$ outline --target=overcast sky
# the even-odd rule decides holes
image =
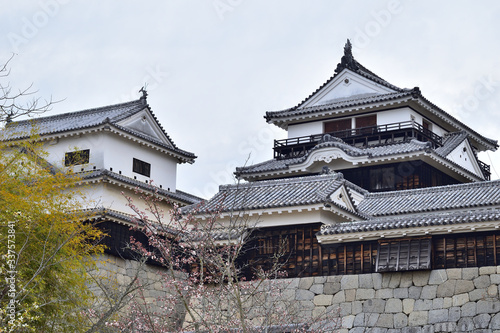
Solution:
[[[272,157],[272,140],[286,137],[286,132],[264,122],[264,112],[284,109],[296,105],[330,77],[342,55],[346,38],[352,38],[354,57],[366,67],[396,86],[410,88],[419,86],[425,97],[487,137],[500,140],[500,1],[377,1],[219,0],[79,1],[73,0],[3,1],[0,16],[0,59],[4,61],[16,52],[11,64],[11,84],[18,89],[33,83],[40,97],[64,101],[55,105],[50,114],[69,112],[137,99],[141,85],[148,84],[148,102],[166,131],[180,148],[195,153],[198,157],[194,165],[184,164],[178,167],[178,188],[203,197],[214,195],[220,184],[233,182],[231,177],[234,167],[263,161]],[[481,154],[481,159],[492,166],[492,179],[500,178],[500,152]]]

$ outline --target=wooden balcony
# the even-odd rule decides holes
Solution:
[[[487,164],[483,162],[478,159],[477,159],[479,166],[480,167],[483,174],[485,180],[490,180],[491,178],[491,176],[490,165]]]
[[[442,146],[443,138],[430,130],[415,122],[411,121],[406,122],[394,123],[383,125],[379,125],[326,133],[312,135],[279,140],[274,140],[274,157],[278,159],[282,159],[302,156],[319,143],[325,134],[327,134],[341,139],[348,144],[359,147],[365,147],[407,141],[413,138],[425,142],[430,142],[433,148]]]

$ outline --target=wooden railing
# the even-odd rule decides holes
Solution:
[[[408,140],[412,138],[422,141],[431,142],[433,149],[442,145],[442,137],[436,134],[430,130],[413,121],[403,122],[372,126],[345,130],[328,133],[324,133],[279,140],[274,140],[274,156],[279,159],[303,156],[308,151],[318,144],[326,134],[340,139],[349,144],[359,146],[366,146],[390,143]]]
[[[491,176],[490,165],[487,164],[483,162],[478,159],[477,159],[479,166],[480,167],[486,181],[491,179]]]

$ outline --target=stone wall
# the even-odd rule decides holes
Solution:
[[[338,332],[345,333],[378,332],[384,333],[406,332],[410,333],[430,332],[485,332],[500,333],[500,302],[499,298],[500,266],[491,267],[446,269],[430,271],[379,273],[369,274],[288,279],[284,294],[295,295],[295,301],[301,304],[301,314],[311,318],[318,317],[323,313],[339,313]]]
[[[137,276],[137,281],[134,285],[135,290],[125,297],[124,306],[121,310],[118,315],[129,319],[130,296],[136,296],[135,300],[138,304],[147,305],[148,311],[162,317],[162,321],[170,317],[173,324],[180,325],[184,314],[183,306],[179,303],[175,305],[175,310],[166,312],[164,307],[166,298],[170,295],[176,295],[169,290],[165,282],[169,275],[167,270],[163,268],[138,262],[138,261],[125,259],[108,254],[101,254],[97,259],[97,269],[89,272],[92,276],[95,282],[90,285],[90,291],[94,294],[95,298],[93,309],[104,313],[125,294],[133,279]],[[177,278],[182,278],[181,274],[176,274]],[[140,285],[139,289],[136,288]]]

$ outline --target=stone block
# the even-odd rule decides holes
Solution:
[[[468,293],[464,293],[462,294],[456,295],[452,297],[453,301],[453,306],[461,306],[468,302],[469,302],[469,295]]]
[[[340,312],[340,316],[352,315],[352,302],[343,302],[345,303],[341,303],[339,307]]]
[[[428,311],[415,311],[411,313],[410,313],[408,318],[408,322],[409,326],[423,326],[427,324],[428,322]]]
[[[359,288],[369,289],[373,289],[374,287],[372,276],[372,274],[363,274],[359,275]]]
[[[470,301],[477,301],[483,299],[485,299],[487,295],[487,293],[486,289],[476,289],[469,292],[469,297]]]
[[[355,317],[354,315],[349,315],[342,318],[342,328],[346,328],[349,329],[353,327],[353,325]]]
[[[450,297],[454,295],[456,286],[457,280],[448,280],[438,286],[437,291],[437,297]]]
[[[317,306],[328,306],[332,304],[333,295],[316,295],[315,297],[314,295],[313,303]]]
[[[357,289],[356,292],[356,300],[364,300],[371,299],[375,298],[375,290],[373,289]]]
[[[425,299],[432,299],[436,298],[437,292],[437,285],[431,285],[433,286],[428,285],[423,287],[420,298]]]
[[[491,284],[489,275],[483,275],[478,277],[473,280],[474,284],[475,287],[479,289],[482,288],[488,288],[490,285]]]
[[[431,324],[437,323],[448,322],[448,309],[440,309],[436,310],[430,310],[428,314],[428,323]]]
[[[431,285],[438,285],[443,283],[448,280],[447,274],[445,269],[441,269],[437,270],[432,270],[430,273],[429,278],[429,282],[427,282]]]
[[[401,280],[400,285],[401,288],[407,288],[413,285],[413,272],[409,271],[411,272],[403,272],[401,276]]]
[[[377,319],[376,325],[377,327],[388,328],[394,328],[394,315],[385,313],[380,315],[378,321]]]
[[[324,292],[324,285],[322,284],[313,284],[310,288],[309,290],[317,295],[325,293]]]
[[[427,271],[417,271],[413,272],[413,282],[414,286],[421,287],[422,287],[428,284],[429,278],[430,273]]]
[[[362,306],[363,302],[361,301],[355,301],[353,302],[352,303],[352,314],[354,315],[358,314],[362,312]]]
[[[473,318],[473,320],[475,327],[481,329],[488,328],[490,322],[491,316],[488,314],[479,314]]]
[[[432,300],[431,300],[417,299],[419,300],[415,300],[414,309],[416,311],[426,311],[432,309]]]
[[[500,330],[500,313],[494,314],[490,321],[489,328],[495,330]]]
[[[392,298],[394,299],[389,299],[386,301],[385,312],[388,313],[398,313],[402,312],[403,308],[402,302],[401,299]]]
[[[373,273],[371,274],[374,287],[374,289],[376,289],[377,290],[382,288],[382,274],[378,273]]]
[[[365,327],[371,327],[375,326],[377,322],[380,315],[379,313],[365,313]]]
[[[479,275],[488,275],[495,274],[497,271],[497,267],[495,266],[486,266],[484,267],[480,267],[479,270]]]
[[[300,289],[309,290],[312,285],[313,285],[314,281],[314,277],[306,277],[304,278],[300,278],[299,284],[298,287]]]
[[[441,309],[445,308],[443,306],[444,302],[444,298],[436,298],[432,300],[432,309]]]
[[[320,276],[318,277],[314,277],[314,284],[323,284],[327,282],[327,277],[325,276]]]
[[[462,332],[473,332],[474,330],[474,323],[471,317],[463,317],[458,321],[457,326],[457,331]]]
[[[472,317],[476,315],[477,313],[477,304],[474,302],[469,302],[461,306],[461,316],[466,317]]]
[[[386,288],[382,289],[376,290],[375,297],[378,298],[384,299],[393,298],[394,296],[394,290],[389,288]]]
[[[478,277],[479,275],[479,269],[476,267],[470,267],[466,268],[463,268],[462,271],[462,279],[465,280],[472,280]]]
[[[299,278],[289,278],[291,279],[287,279],[285,283],[285,288],[290,289],[297,289],[299,287],[299,283],[301,279]]]
[[[391,273],[391,277],[388,288],[396,288],[400,286],[402,273],[401,272]]]
[[[462,277],[462,270],[459,268],[452,268],[450,269],[446,269],[447,275],[449,280],[450,279],[461,279]]]
[[[364,313],[360,313],[355,315],[355,318],[353,322],[353,327],[364,327],[365,325],[364,321],[365,315]]]
[[[498,289],[497,285],[491,284],[487,289],[487,293],[489,297],[497,297],[498,295]]]
[[[308,290],[301,289],[297,289],[295,293],[295,299],[299,301],[310,300],[311,300],[314,298],[315,294],[312,292]]]
[[[316,306],[313,310],[312,312],[313,320],[321,320],[321,318],[324,318],[326,311],[326,307],[322,306]]]
[[[457,280],[457,282],[455,288],[455,294],[459,294],[469,292],[475,289],[474,284],[472,281],[468,280]]]
[[[335,275],[331,276],[328,276],[327,278],[327,282],[336,283],[340,283],[342,278],[342,275]]]
[[[413,312],[414,308],[415,300],[413,299],[406,299],[402,300],[403,311],[405,314],[409,314],[409,313]]]
[[[347,302],[351,302],[355,300],[356,289],[349,289],[348,290],[344,290],[345,294],[345,297]]]
[[[461,308],[459,307],[452,307],[447,311],[449,311],[448,318],[450,322],[456,322],[460,319],[461,315]]]
[[[421,286],[411,286],[413,287],[409,287],[409,298],[415,299],[419,299],[421,294],[422,288]]]
[[[448,308],[452,306],[453,305],[453,301],[452,297],[444,297],[443,300],[443,308]]]
[[[343,275],[341,279],[341,289],[345,289],[343,290],[350,289],[354,289],[359,288],[358,276],[356,275]]]
[[[496,285],[500,284],[500,274],[492,274],[491,276],[490,274],[490,279],[492,284],[498,284]]]
[[[338,304],[342,303],[346,301],[345,294],[346,293],[342,290],[341,290],[334,295],[332,299],[332,304]]]
[[[477,302],[477,314],[488,313],[495,313],[500,311],[500,302],[497,300],[492,301],[488,300],[481,300]]]
[[[397,328],[395,329],[406,327],[408,324],[408,316],[402,313],[398,313],[394,315],[393,323],[394,321],[394,328]]]
[[[408,298],[409,293],[409,289],[406,287],[404,288],[398,288],[394,289],[394,298],[404,299]]]
[[[332,295],[336,293],[341,290],[341,285],[338,281],[338,283],[330,282],[328,282],[324,284],[323,289],[323,293]]]
[[[386,273],[382,275],[382,288],[389,288],[389,286],[391,279],[391,273]]]
[[[366,300],[363,304],[363,312],[368,313],[383,313],[385,309],[386,301],[381,299],[374,299],[372,300]]]

